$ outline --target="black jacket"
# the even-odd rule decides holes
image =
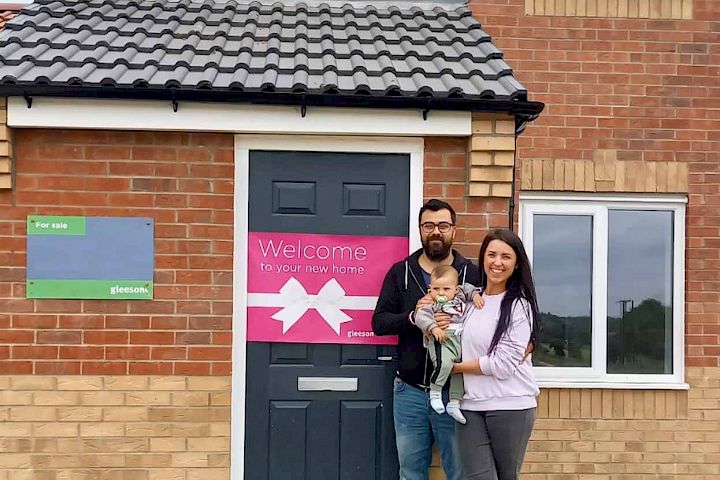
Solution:
[[[423,335],[419,328],[409,321],[409,315],[415,308],[418,300],[427,294],[428,290],[418,259],[422,252],[421,248],[402,261],[398,262],[391,267],[384,280],[378,302],[372,318],[373,331],[377,335],[399,335],[397,374],[404,382],[418,386],[429,386],[429,377],[433,370],[432,365],[423,344]],[[453,250],[454,260],[453,265],[460,274],[460,283],[479,284],[479,274],[477,266]]]

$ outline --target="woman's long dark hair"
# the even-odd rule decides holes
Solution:
[[[487,285],[487,276],[484,269],[484,259],[489,243],[494,240],[499,240],[507,244],[514,250],[517,260],[516,267],[507,282],[505,295],[501,303],[499,320],[489,349],[492,352],[508,329],[512,315],[512,308],[516,301],[523,299],[529,304],[530,312],[527,312],[532,324],[528,352],[533,352],[535,349],[540,329],[540,318],[535,287],[533,282],[531,270],[528,258],[522,242],[516,234],[506,229],[497,229],[491,231],[485,238],[482,243],[479,254],[479,265],[481,286],[485,292]]]

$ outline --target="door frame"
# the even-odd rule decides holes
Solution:
[[[287,135],[245,135],[239,134],[234,137],[235,170],[233,263],[232,376],[231,407],[231,480],[244,480],[245,397],[246,385],[246,358],[247,332],[246,328],[247,266],[248,205],[249,195],[249,155],[251,150],[311,151],[354,153],[389,153],[410,155],[409,246],[409,253],[420,248],[417,213],[423,204],[423,175],[424,139],[420,137],[395,137],[327,136]]]

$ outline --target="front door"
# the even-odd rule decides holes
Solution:
[[[343,279],[340,286],[324,277],[320,285],[300,281],[310,268],[327,268],[328,264],[315,266],[276,262],[261,266],[268,269],[262,282],[252,282],[255,269],[248,269],[249,296],[274,299],[280,294],[265,294],[275,277],[281,278],[283,295],[289,295],[288,285],[292,283],[298,298],[312,297],[299,312],[291,302],[284,304],[288,311],[263,320],[276,330],[268,334],[272,341],[259,341],[249,333],[247,348],[245,464],[246,480],[396,480],[398,473],[392,418],[393,345],[352,343],[368,333],[348,329],[353,317],[369,318],[375,300],[366,293],[378,294],[382,278],[363,276],[362,268],[339,261],[331,265]],[[343,261],[354,255],[358,259],[367,259],[370,253],[362,246],[311,243],[316,238],[339,239],[361,238],[388,246],[386,254],[381,255],[383,271],[398,258],[398,238],[406,253],[409,223],[410,155],[311,152],[251,151],[249,158],[249,241],[259,241],[262,253],[291,259],[303,254],[309,258],[342,257]],[[357,290],[366,294],[345,299],[356,302],[333,323],[317,301],[329,283],[346,291]],[[248,308],[248,325],[256,325],[259,316]],[[294,240],[280,244],[277,234]]]

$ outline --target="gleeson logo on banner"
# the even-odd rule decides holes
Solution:
[[[248,340],[270,342],[377,344],[396,344],[396,337],[374,337],[371,326],[371,319],[384,276],[393,263],[404,258],[408,252],[408,239],[403,237],[358,236],[256,232],[250,232],[248,236]]]

